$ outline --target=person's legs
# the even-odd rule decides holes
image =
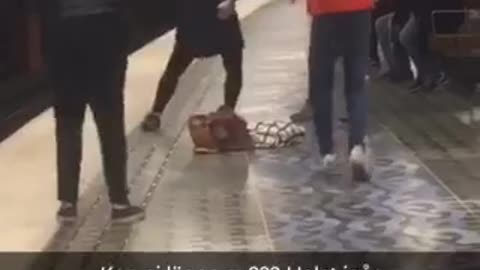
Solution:
[[[378,37],[378,41],[384,57],[385,61],[386,68],[382,68],[387,71],[387,73],[392,71],[394,64],[392,48],[391,29],[392,21],[394,13],[390,13],[377,19],[375,23],[375,29]]]
[[[379,39],[380,38],[377,31],[371,31],[370,38],[370,46],[369,57],[372,65],[379,66],[381,61],[378,53]],[[376,16],[371,18],[371,28],[375,30],[376,23],[382,16]]]
[[[399,34],[400,30],[398,25],[393,21],[394,17],[394,13],[390,13],[379,18],[376,23],[376,31],[378,35],[380,44],[387,67],[387,72],[384,74],[394,81],[400,81],[412,79],[412,76],[409,64],[409,59],[403,47],[399,43]]]
[[[313,115],[311,103],[311,89],[308,89],[307,93],[307,97],[300,110],[294,113],[290,116],[291,121],[296,122],[302,122],[307,121],[312,119]],[[310,45],[309,43],[308,48],[306,48],[308,57],[308,65],[310,65],[310,58],[309,54],[310,48],[309,49]],[[314,28],[310,27],[312,23],[312,18],[308,17],[311,18],[308,20],[310,33],[313,29]],[[308,79],[310,79],[310,75],[307,75]],[[311,32],[310,35],[311,37]]]
[[[428,38],[431,33],[431,29],[427,28],[425,22],[420,24],[419,33],[419,43],[420,53],[422,56],[422,61],[424,65],[424,88],[421,90],[428,91],[432,91],[443,85],[448,82],[446,75],[443,71],[440,57],[433,51],[431,49],[429,45]]]
[[[242,68],[243,62],[243,52],[241,47],[236,49],[228,50],[222,54],[223,63],[226,73],[226,77],[224,87],[224,101],[225,105],[232,109],[235,109],[238,102],[238,98],[240,94],[242,86],[243,78],[243,72]]]
[[[124,88],[125,74],[127,69],[128,43],[125,21],[115,14],[100,16],[91,22],[92,29],[90,29],[90,38],[95,41],[89,49],[91,58],[89,78],[89,104],[92,110],[99,135],[105,179],[112,208],[112,222],[131,222],[140,220],[145,217],[144,210],[135,206],[131,206],[128,197],[127,168],[127,147],[124,118]]]
[[[57,198],[61,203],[61,207],[58,213],[59,220],[73,220],[76,216],[76,206],[78,199],[81,163],[82,155],[82,128],[87,100],[83,74],[88,68],[84,60],[85,59],[79,52],[77,48],[82,46],[84,40],[72,41],[71,35],[72,27],[75,27],[71,20],[65,20],[58,24],[51,32],[54,33],[48,40],[48,48],[46,58],[48,65],[48,76],[54,95],[53,104],[55,121],[57,177]]]
[[[399,39],[403,47],[405,47],[409,56],[412,60],[417,70],[417,74],[416,83],[410,88],[414,89],[418,88],[422,86],[425,79],[426,73],[426,69],[424,61],[420,51],[420,47],[419,32],[418,26],[416,18],[412,15],[404,27],[400,32]]]
[[[67,203],[74,207],[77,203],[78,197],[78,190],[80,175],[80,170],[82,155],[82,127],[84,119],[84,114],[86,107],[86,99],[83,95],[73,93],[81,89],[67,88],[70,84],[55,83],[54,88],[54,110],[56,127],[57,161],[58,200],[63,203]]]
[[[353,174],[354,180],[365,181],[369,179],[367,150],[365,144],[367,129],[367,121],[368,109],[365,76],[368,70],[368,55],[370,24],[370,12],[354,12],[344,17],[339,26],[342,33],[342,54],[344,58],[345,88],[346,103],[349,120],[349,143],[350,160],[352,164]]]
[[[180,78],[195,58],[178,42],[176,42],[165,71],[160,80],[158,85],[156,94],[151,113],[148,114],[144,120],[142,126],[145,131],[155,131],[159,129],[161,124],[161,115],[171,99],[176,89]]]
[[[351,29],[349,33],[345,35],[345,51],[343,52],[344,60],[345,88],[346,103],[350,126],[349,149],[350,150],[359,145],[364,145],[364,140],[366,136],[367,116],[368,111],[367,102],[367,96],[365,86],[365,78],[368,68],[368,48],[369,44],[368,35],[370,31],[370,26],[368,23],[370,17],[367,11],[353,14],[349,26],[341,30]]]
[[[69,87],[57,87],[56,110],[57,126],[57,135],[59,142],[59,183],[59,196],[61,201],[68,204],[63,204],[58,214],[60,220],[69,220],[76,217],[76,201],[78,194],[78,177],[80,169],[81,155],[81,127],[86,104],[90,104],[95,117],[101,142],[105,173],[112,205],[112,218],[114,222],[127,222],[139,220],[144,217],[144,211],[138,207],[130,206],[127,196],[126,179],[126,146],[123,111],[123,86],[127,57],[127,40],[125,23],[118,14],[108,13],[67,19],[61,24],[63,29],[59,34],[66,37],[58,40],[57,45],[54,49],[60,52],[56,57],[57,61],[50,61],[50,70],[58,82],[62,82]]]
[[[110,201],[116,205],[128,205],[127,170],[127,145],[125,133],[124,118],[124,100],[123,89],[126,69],[126,65],[120,61],[110,63],[109,69],[104,72],[105,76],[99,80],[92,92],[91,97],[90,104],[98,130],[103,161],[105,179],[108,187]]]
[[[187,51],[177,42],[174,47],[173,51],[171,55],[165,71],[158,85],[155,101],[154,102],[152,111],[156,113],[162,113],[168,103],[173,95],[176,89],[179,79],[188,67],[192,62],[194,58],[191,54]]]
[[[395,81],[408,81],[413,79],[413,73],[411,68],[410,59],[407,52],[406,48],[401,44],[400,39],[400,33],[405,25],[404,23],[398,22],[393,21],[391,25],[391,38],[393,54],[393,73],[394,75],[392,79]]]
[[[332,98],[334,74],[334,69],[336,57],[335,40],[335,23],[334,16],[326,15],[324,16],[318,16],[313,19],[310,44],[309,67],[309,87],[311,95],[311,103],[314,114],[314,123],[319,144],[320,149],[320,153],[323,157],[334,154],[332,112]]]

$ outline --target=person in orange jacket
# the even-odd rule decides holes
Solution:
[[[367,148],[366,144],[367,116],[368,110],[366,88],[366,80],[369,63],[369,53],[371,26],[371,14],[374,4],[374,0],[307,0],[307,6],[312,18],[309,59],[309,85],[311,96],[311,103],[314,113],[314,123],[320,149],[321,161],[315,162],[315,168],[327,169],[335,163],[336,157],[333,138],[333,124],[332,117],[334,73],[337,58],[342,57],[345,76],[345,92],[349,124],[349,158],[352,168],[354,180],[365,181],[369,179]],[[291,0],[292,4],[298,0]]]

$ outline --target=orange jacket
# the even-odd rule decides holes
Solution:
[[[307,5],[309,13],[314,16],[317,15],[328,14],[333,13],[352,12],[356,11],[369,10],[373,8],[373,0],[307,0]]]

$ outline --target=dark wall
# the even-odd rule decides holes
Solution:
[[[0,81],[23,71],[24,67],[26,46],[27,45],[25,27],[26,18],[21,1],[15,0],[1,0],[0,3]]]

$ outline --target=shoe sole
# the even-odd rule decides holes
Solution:
[[[137,214],[125,217],[112,219],[112,224],[120,224],[133,223],[145,220],[146,218],[146,214],[144,213],[139,213]]]
[[[292,116],[291,115],[290,120],[295,123],[307,122],[313,119],[313,116],[309,115],[307,116]]]
[[[351,166],[352,174],[352,180],[356,182],[369,182],[371,178],[371,176],[367,171],[364,165],[361,165],[363,164],[353,162]]]
[[[195,148],[194,151],[196,154],[215,154],[219,153],[219,150],[214,149],[202,148],[198,147],[200,148]]]
[[[62,223],[72,223],[76,221],[77,217],[63,217],[57,216],[57,222]]]
[[[153,127],[147,124],[143,124],[142,126],[142,130],[145,132],[157,132],[160,128],[160,126],[157,126]]]

